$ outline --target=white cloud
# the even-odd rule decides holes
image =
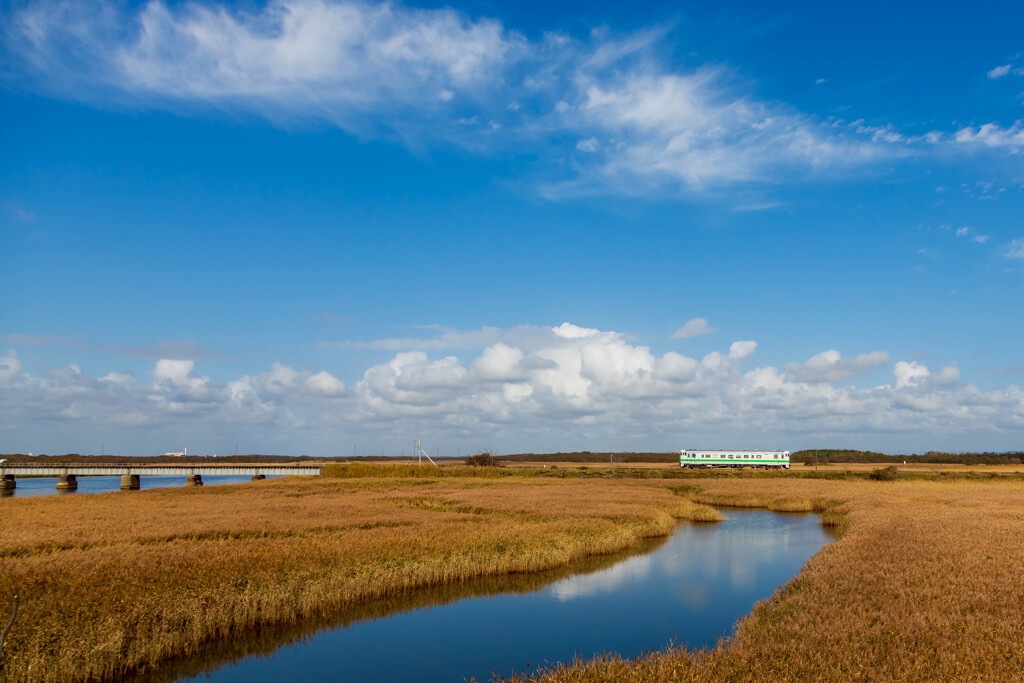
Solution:
[[[23,367],[19,360],[16,352],[12,348],[4,355],[0,356],[0,384],[5,384],[10,383],[19,378],[22,373]]]
[[[780,168],[798,172],[846,169],[894,154],[862,136],[848,137],[786,107],[765,102],[737,93],[728,71],[707,67],[688,73],[671,72],[655,59],[641,55],[625,66],[609,72],[580,69],[573,80],[577,103],[560,116],[562,126],[586,135],[604,152],[591,168],[581,169],[590,187],[610,187],[618,191],[635,194],[648,193],[652,186],[670,191],[701,191],[712,185],[768,181]],[[552,186],[551,194],[568,194],[583,190],[577,182]]]
[[[979,145],[992,148],[1006,148],[1012,152],[1018,151],[1024,144],[1024,121],[1018,120],[1010,128],[1004,128],[996,123],[987,123],[977,127],[966,127],[957,131],[955,135],[956,142],[963,144]]]
[[[1010,73],[1011,69],[1011,64],[1005,64],[1007,65],[998,66],[987,72],[988,79],[996,79],[1004,76]]]
[[[1005,254],[1008,258],[1019,259],[1024,259],[1024,239],[1018,238],[1011,241],[1005,248]]]
[[[914,361],[910,362],[902,361],[898,361],[894,368],[892,386],[897,389],[906,387],[919,385],[929,378],[930,373],[927,367]]]
[[[731,343],[729,351],[729,358],[733,360],[741,362],[750,358],[756,350],[758,344],[754,341],[738,341]]]
[[[672,335],[673,338],[690,338],[716,332],[718,328],[711,328],[706,318],[694,318],[689,320],[680,328],[675,331]]]
[[[333,375],[325,371],[321,371],[307,378],[304,383],[307,388],[315,393],[327,396],[338,396],[344,393],[345,387],[343,382]]]
[[[157,362],[155,367],[151,374],[153,379],[157,384],[166,383],[171,385],[178,386],[193,384],[196,380],[201,381],[192,374],[195,363],[190,360],[172,360],[162,359]]]
[[[500,331],[506,341],[519,334],[526,344],[498,342],[462,358],[451,355],[433,357],[423,350],[404,351],[368,368],[351,385],[327,371],[298,370],[276,362],[265,372],[220,383],[196,372],[195,362],[163,359],[155,363],[148,382],[137,382],[130,374],[114,372],[94,378],[74,365],[39,377],[26,372],[13,350],[0,357],[0,430],[39,433],[66,433],[73,440],[85,430],[137,432],[143,440],[160,433],[207,435],[243,433],[268,439],[317,434],[334,443],[338,438],[383,439],[411,434],[486,441],[496,438],[523,448],[542,448],[554,439],[563,444],[615,440],[626,444],[635,439],[748,438],[810,436],[915,434],[944,435],[966,433],[1024,434],[1024,393],[1017,387],[983,392],[963,382],[955,364],[933,370],[918,361],[896,361],[889,385],[859,387],[840,383],[890,362],[882,350],[844,358],[835,350],[823,351],[802,363],[744,368],[757,355],[755,341],[738,341],[696,359],[671,351],[660,356],[618,333],[565,324],[553,328],[527,326]]]
[[[39,0],[14,13],[9,33],[22,55],[50,87],[86,101],[108,98],[115,92],[119,100],[175,109],[200,104],[259,113],[281,123],[297,116],[324,119],[356,133],[380,130],[375,120],[385,115],[385,126],[412,135],[414,118],[403,109],[413,108],[420,118],[433,118],[454,100],[476,98],[489,83],[501,80],[506,65],[514,59],[524,41],[492,19],[472,20],[452,9],[421,10],[393,4],[375,4],[344,0],[277,0],[249,10],[217,4],[149,2],[136,11],[110,3]]]
[[[959,228],[954,232],[957,238],[968,237],[974,242],[981,244],[987,243],[989,235],[978,234],[973,228],[966,226],[963,227]]]
[[[887,365],[891,362],[889,354],[884,351],[876,351],[858,355],[852,358],[843,358],[838,350],[828,350],[815,355],[802,364],[796,363],[790,363],[785,366],[786,375],[796,381],[813,383],[828,382],[836,382],[867,373],[873,369]]]
[[[777,183],[780,169],[793,172],[795,177],[855,171],[867,164],[904,154],[905,140],[892,126],[838,129],[782,104],[757,99],[751,83],[741,83],[733,71],[717,65],[680,70],[661,46],[670,28],[654,27],[619,36],[603,29],[582,40],[550,31],[532,42],[493,19],[469,17],[454,9],[422,9],[344,0],[273,0],[265,6],[150,2],[141,7],[79,0],[33,0],[10,14],[7,40],[22,61],[20,79],[49,94],[108,106],[167,109],[192,115],[218,110],[259,115],[285,127],[309,120],[325,121],[361,136],[393,138],[416,150],[444,143],[478,151],[527,150],[543,159],[555,177],[546,177],[540,188],[548,197],[614,191],[632,194],[706,192],[710,187],[735,183]]]
[[[524,353],[520,349],[509,347],[501,342],[484,350],[483,354],[473,362],[472,369],[483,381],[516,381],[522,379],[524,374],[523,362],[525,358]]]
[[[442,332],[432,337],[418,337],[388,338],[370,341],[323,342],[317,343],[317,348],[322,349],[332,348],[342,350],[376,349],[387,350],[419,349],[426,350],[449,349],[475,349],[499,342],[503,336],[503,332],[498,328],[484,326],[480,330],[462,331],[430,325],[423,328]]]
[[[583,328],[566,322],[553,329],[554,334],[565,339],[576,339],[590,337],[600,334],[600,330],[589,328]]]

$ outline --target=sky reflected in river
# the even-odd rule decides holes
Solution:
[[[12,497],[19,498],[52,495],[74,495],[120,491],[121,476],[77,476],[78,490],[73,492],[57,491],[58,477],[16,477],[16,489],[0,491],[0,497]],[[186,476],[144,475],[140,477],[141,490],[170,487],[185,486]],[[251,482],[251,475],[203,475],[204,486]]]
[[[420,592],[368,608],[366,614],[352,614],[317,630],[255,634],[251,642],[222,643],[222,652],[211,654],[211,661],[182,663],[146,680],[184,680],[255,683],[300,678],[306,683],[321,681],[433,681],[488,680],[494,670],[504,674],[527,671],[551,663],[613,651],[630,658],[675,643],[698,647],[711,646],[730,633],[735,621],[793,576],[831,537],[814,515],[782,515],[761,511],[726,510],[724,523],[713,525],[681,525],[669,539],[650,543],[644,552],[598,559],[569,570],[516,577],[498,577],[455,587]]]

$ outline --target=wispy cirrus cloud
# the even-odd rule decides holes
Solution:
[[[954,138],[956,142],[961,144],[992,148],[1004,148],[1014,153],[1024,147],[1024,120],[1018,120],[1013,125],[1006,127],[1001,126],[997,123],[988,123],[975,127],[966,127],[957,131]]]
[[[973,228],[969,226],[963,226],[955,231],[956,238],[966,238],[978,244],[984,244],[989,240],[990,236],[986,234],[980,234]]]
[[[1012,67],[1011,63],[995,67],[986,73],[989,79],[997,79],[1007,75],[1010,73]]]
[[[706,318],[699,317],[688,320],[684,325],[675,331],[672,335],[673,338],[679,338],[684,339],[713,333],[717,331],[717,328],[712,328]]]
[[[1018,238],[1011,241],[1004,249],[1005,256],[1012,259],[1024,259],[1024,238]]]
[[[0,338],[0,344],[7,344],[15,346],[40,347],[57,347],[82,351],[107,353],[119,356],[162,359],[225,360],[225,356],[219,352],[190,340],[163,340],[149,344],[133,345],[94,342],[76,338],[48,335],[9,334]]]
[[[815,355],[802,364],[796,363],[786,364],[785,369],[787,376],[801,382],[836,382],[864,374],[876,368],[887,366],[891,363],[890,355],[884,351],[876,351],[859,355],[851,358],[843,358],[838,350],[828,350]]]
[[[620,36],[601,29],[582,40],[555,31],[531,41],[494,19],[470,17],[453,9],[427,9],[343,0],[275,0],[265,5],[232,6],[216,3],[169,4],[156,0],[136,9],[126,5],[78,0],[36,0],[8,13],[4,45],[21,82],[54,95],[120,107],[161,108],[192,115],[213,109],[256,114],[285,127],[320,120],[362,136],[395,138],[414,148],[453,144],[484,153],[528,150],[548,162],[538,189],[547,196],[560,197],[611,191],[628,194],[697,193],[732,184],[777,183],[782,170],[797,179],[829,173],[858,172],[866,166],[905,154],[906,139],[827,124],[784,104],[756,98],[752,86],[724,64],[708,64],[686,69],[675,67],[663,43],[672,26],[657,26]]]

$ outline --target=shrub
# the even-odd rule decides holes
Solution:
[[[492,451],[488,450],[475,455],[471,455],[465,458],[465,464],[469,466],[482,467],[499,467],[501,465],[497,459],[496,454]]]
[[[877,481],[894,481],[900,478],[900,475],[896,466],[889,466],[887,467],[874,470],[869,476],[870,479]]]

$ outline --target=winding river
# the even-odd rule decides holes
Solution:
[[[260,632],[250,637],[219,644],[200,657],[174,663],[138,681],[199,681],[253,683],[297,679],[307,683],[326,681],[487,681],[495,673],[529,672],[549,664],[613,652],[629,658],[676,643],[695,648],[710,646],[729,634],[738,619],[800,571],[803,564],[832,538],[815,514],[797,515],[745,510],[724,510],[725,521],[715,525],[683,524],[668,538],[654,539],[629,552],[589,559],[563,570],[483,579],[449,587],[422,590],[367,605],[326,622]]]

